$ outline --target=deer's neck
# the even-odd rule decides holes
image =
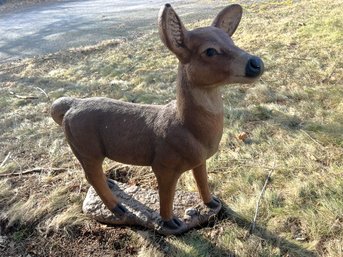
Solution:
[[[206,146],[210,148],[217,147],[221,137],[223,129],[223,103],[220,89],[216,87],[204,89],[193,84],[189,80],[184,66],[180,64],[178,69],[177,86],[177,112],[181,120],[194,136]]]

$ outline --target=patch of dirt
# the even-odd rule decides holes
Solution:
[[[148,188],[156,190],[158,189],[157,181],[153,172],[150,167],[142,166],[124,165],[120,163],[116,163],[106,171],[108,177],[114,180],[131,185],[139,186],[143,188]]]
[[[290,217],[285,221],[284,225],[284,229],[292,234],[292,238],[298,241],[308,241],[308,236],[301,221],[298,217]]]
[[[21,227],[13,227],[7,230],[5,235],[0,235],[0,256],[66,256],[81,256],[103,257],[110,256],[131,256],[136,255],[140,247],[132,238],[129,229],[119,227],[113,228],[93,222],[87,227],[76,228],[70,235],[64,232],[54,233],[44,236],[33,230]]]
[[[135,256],[141,247],[132,236],[133,234],[129,228],[116,226],[117,227],[111,227],[104,225],[92,220],[86,222],[80,226],[73,226],[67,229],[51,230],[40,230],[40,225],[45,221],[41,221],[42,217],[26,222],[16,222],[9,226],[9,221],[0,215],[0,256],[14,257],[21,256],[25,257],[42,256],[96,256]],[[18,189],[17,193],[20,199],[25,199],[29,198],[32,192],[41,192],[37,196],[48,194],[51,189],[57,184],[64,184],[62,177],[69,175],[60,176],[56,176],[53,180],[43,183],[47,185],[42,185],[40,178],[45,175],[39,174],[30,174],[25,177],[25,182],[15,177],[7,179],[11,186]],[[0,200],[0,210],[5,210],[6,208]],[[86,189],[77,187],[77,190]],[[127,180],[129,178],[122,178]]]
[[[316,249],[323,257],[326,253],[327,255],[327,243],[334,239],[336,235],[340,233],[343,229],[343,215],[338,215],[330,228],[331,232],[331,234],[329,235],[323,235],[320,239],[316,245]]]

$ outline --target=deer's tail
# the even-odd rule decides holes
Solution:
[[[60,125],[62,125],[63,119],[65,114],[77,101],[77,99],[69,97],[62,97],[53,102],[53,103],[51,107],[51,116],[55,122],[59,124]]]

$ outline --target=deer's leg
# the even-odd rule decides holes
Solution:
[[[176,187],[179,176],[175,174],[171,171],[167,172],[162,173],[164,174],[159,174],[157,177],[158,182],[158,186],[160,201],[160,214],[163,220],[165,221],[169,220],[173,218],[173,202],[175,194]]]
[[[102,161],[97,160],[89,161],[80,160],[81,163],[85,172],[86,177],[87,181],[91,184],[103,202],[107,208],[117,215],[124,215],[126,211],[125,207],[120,204],[117,197],[112,193],[108,184],[107,178],[103,172],[102,165]]]
[[[206,162],[203,163],[192,170],[193,171],[193,175],[196,181],[197,187],[200,195],[203,201],[208,207],[213,209],[218,207],[220,204],[219,200],[213,197],[210,191],[208,183],[208,178],[206,168]]]
[[[172,234],[176,234],[181,231],[184,227],[184,223],[173,215],[173,203],[177,182],[181,174],[181,173],[177,172],[173,170],[161,170],[154,168],[154,173],[156,174],[158,185],[159,194],[160,202],[160,214],[163,222],[163,226],[170,230]]]
[[[80,142],[80,140],[76,140],[74,136],[69,123],[67,119],[64,123],[64,129],[66,137],[71,148],[74,154],[81,164],[84,170],[87,181],[91,184],[107,208],[114,213],[121,216],[121,215],[125,214],[126,210],[125,207],[120,204],[117,197],[113,195],[107,180],[103,172],[102,165],[104,157],[101,153],[101,149],[99,149],[99,145],[97,148],[94,139],[93,142],[94,147],[91,154],[83,154],[77,149],[83,149],[82,144],[77,146],[76,142]]]

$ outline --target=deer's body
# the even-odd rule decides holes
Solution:
[[[236,5],[229,6],[220,13],[215,20],[213,26],[189,31],[185,29],[171,6],[167,4],[160,14],[160,35],[163,42],[180,60],[177,77],[177,90],[176,100],[164,105],[148,105],[128,103],[107,98],[90,98],[86,99],[62,98],[55,101],[51,109],[52,116],[57,123],[63,126],[66,137],[74,153],[82,165],[88,180],[93,186],[107,207],[114,212],[125,215],[126,210],[118,202],[117,198],[111,193],[102,170],[102,163],[105,157],[127,164],[151,166],[158,180],[160,200],[160,212],[166,227],[170,229],[170,233],[179,233],[182,229],[182,223],[177,219],[173,218],[173,200],[176,184],[180,175],[185,171],[192,169],[202,199],[210,208],[221,204],[211,196],[207,181],[206,160],[216,152],[223,132],[223,104],[219,86],[228,83],[238,82],[242,83],[254,81],[263,72],[263,64],[257,57],[253,57],[234,45],[230,37],[235,30],[240,20],[241,8]]]
[[[148,105],[129,103],[108,98],[97,97],[85,99],[65,98],[60,98],[54,105],[64,104],[70,106],[64,116],[63,123],[68,142],[81,158],[95,158],[103,159],[107,157],[122,163],[143,166],[165,165],[181,172],[194,168],[210,157],[217,151],[223,128],[223,105],[218,103],[222,99],[218,88],[205,89],[203,93],[200,89],[192,90],[188,87],[184,88],[178,84],[178,99],[188,99],[173,101],[165,105]],[[88,139],[84,145],[84,138]]]

